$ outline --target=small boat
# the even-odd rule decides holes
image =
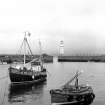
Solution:
[[[9,72],[9,76],[12,84],[18,85],[23,84],[29,84],[38,83],[46,80],[47,75],[46,68],[43,66],[42,57],[40,54],[39,61],[40,62],[39,65],[32,65],[31,62],[26,63],[26,50],[27,52],[26,48],[28,47],[31,54],[32,55],[33,55],[31,49],[27,40],[27,35],[29,35],[29,31],[28,34],[26,31],[25,34],[24,39],[22,44],[24,48],[24,64],[22,66],[18,65],[14,66],[11,66],[8,68]]]
[[[95,93],[94,95],[93,90],[91,86],[85,85],[79,85],[78,82],[78,77],[81,73],[82,72],[77,72],[71,80],[70,80],[64,85],[60,88],[58,89],[52,89],[50,90],[51,100],[52,105],[54,104],[55,105],[88,105],[92,103],[94,98],[95,98]],[[75,79],[75,83],[74,85],[70,85],[71,82],[74,81]]]

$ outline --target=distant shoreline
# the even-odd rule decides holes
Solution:
[[[24,56],[23,58],[24,55],[14,54],[2,54],[1,56],[0,54],[0,59],[1,65],[3,62],[7,62],[7,64],[15,62],[23,62],[23,60]],[[53,61],[53,56],[46,54],[42,54],[44,63],[52,63]],[[30,62],[32,59],[39,58],[40,55],[33,55],[33,58],[32,55],[26,55],[26,62]]]

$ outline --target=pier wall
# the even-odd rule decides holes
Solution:
[[[58,56],[58,61],[61,62],[105,62],[105,55],[101,55],[103,56]]]

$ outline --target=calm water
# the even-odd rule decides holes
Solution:
[[[61,86],[73,76],[77,70],[84,70],[84,72],[79,78],[81,84],[86,84],[84,83],[91,85],[93,88],[94,92],[96,96],[94,102],[90,105],[105,105],[105,63],[96,63],[88,62],[84,63],[76,62],[78,63],[69,62],[59,63],[57,62],[57,58],[54,58],[54,62],[51,64],[47,64],[46,66],[49,73],[48,74],[47,82],[40,84],[39,84],[35,86],[23,87],[19,87],[11,88],[9,77],[0,80],[0,105],[2,105],[2,103],[4,98],[4,103],[3,105],[51,105],[50,98],[49,90],[53,88],[58,88]],[[9,65],[0,65],[0,78],[6,76],[8,73],[8,69]]]

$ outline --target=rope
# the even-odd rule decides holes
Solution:
[[[30,52],[32,56],[33,56],[30,46],[27,40],[26,41],[26,42],[28,46]]]
[[[70,79],[67,83],[62,86],[63,87],[67,86],[68,84],[72,82],[75,78],[79,78],[77,77],[82,73],[80,72],[76,71],[78,72],[74,75],[75,76],[71,78],[73,79]]]
[[[24,43],[24,39],[18,51],[21,55],[21,50]]]

